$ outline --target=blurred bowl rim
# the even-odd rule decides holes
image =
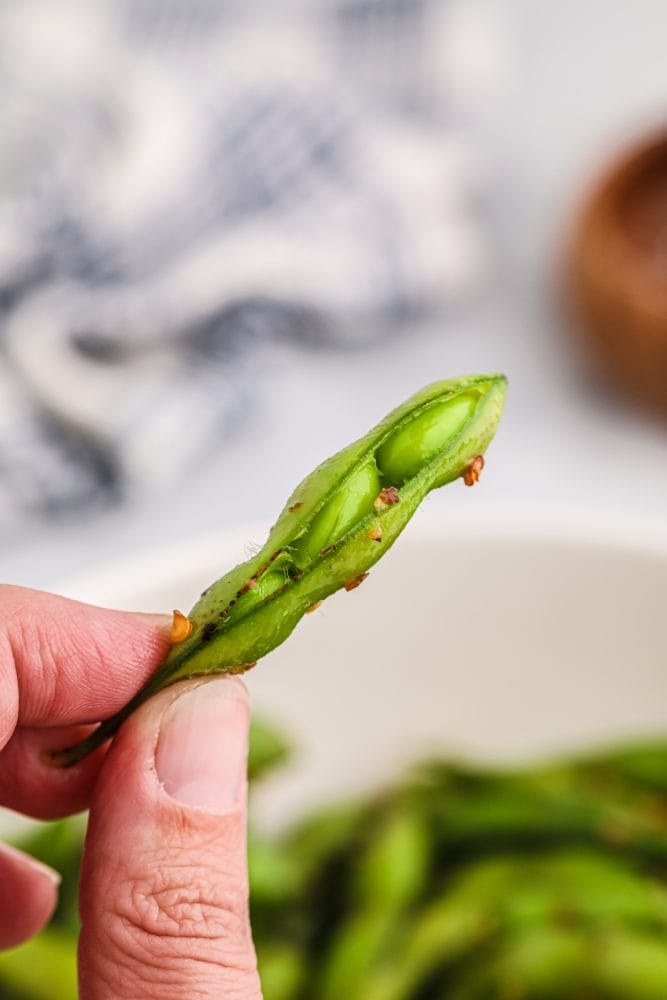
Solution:
[[[398,546],[408,544],[410,538],[423,539],[474,536],[476,540],[516,539],[522,541],[572,544],[647,555],[667,559],[667,518],[660,518],[653,514],[606,511],[581,507],[575,509],[553,505],[516,505],[497,502],[481,509],[468,508],[456,504],[446,513],[424,508],[408,526]],[[106,599],[122,603],[124,594],[149,589],[153,581],[177,581],[211,565],[211,551],[220,550],[221,562],[235,551],[237,562],[250,556],[244,549],[251,541],[263,541],[268,534],[269,525],[260,521],[240,521],[219,530],[195,534],[162,546],[147,546],[135,552],[55,581],[52,589],[66,596],[86,601],[86,595],[101,589]],[[235,562],[220,565],[219,576],[228,571]],[[202,578],[202,588],[210,583],[210,579]]]

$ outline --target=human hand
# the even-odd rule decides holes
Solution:
[[[97,721],[117,711],[156,667],[169,647],[169,618],[103,610],[23,588],[0,586],[0,804],[37,818],[55,818],[91,807],[80,886],[82,930],[79,948],[80,1000],[169,1000],[232,997],[236,1000],[258,1000],[261,996],[249,924],[245,848],[246,808],[246,769],[249,709],[245,686],[236,678],[195,679],[169,687],[139,709],[125,724],[109,749],[103,748],[67,771],[52,767],[43,752],[73,744]],[[58,874],[11,848],[0,846],[0,948],[13,946],[38,932],[50,916],[57,898]]]

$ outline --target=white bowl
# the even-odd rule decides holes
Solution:
[[[346,795],[389,777],[409,761],[433,750],[502,762],[649,734],[667,734],[667,662],[663,632],[667,590],[667,526],[541,511],[456,510],[446,521],[433,510],[420,513],[361,588],[329,598],[321,610],[305,618],[285,644],[269,656],[247,678],[256,712],[280,724],[298,749],[293,765],[261,791],[257,803],[263,823],[277,825],[325,800]],[[193,541],[181,549],[139,554],[135,559],[62,584],[59,591],[82,600],[139,610],[189,608],[205,585],[248,555],[248,545],[263,541],[267,529],[255,526]]]

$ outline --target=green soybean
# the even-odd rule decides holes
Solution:
[[[336,543],[346,532],[374,509],[374,503],[381,490],[380,476],[374,461],[357,469],[316,515],[304,535],[295,542],[293,549],[295,560],[302,565],[307,565],[329,546]]]
[[[190,613],[191,634],[172,648],[155,675],[124,708],[75,747],[53,754],[54,763],[71,766],[113,735],[130,712],[162,687],[184,678],[213,673],[242,673],[285,640],[308,609],[341,588],[353,589],[394,542],[429,491],[460,477],[475,482],[484,452],[495,434],[505,400],[506,380],[502,375],[477,375],[429,385],[393,411],[366,435],[323,463],[299,485],[288,500],[261,551],[208,587]]]
[[[417,474],[419,470],[431,457],[439,452],[462,429],[473,412],[479,399],[478,393],[463,392],[418,414],[413,420],[390,436],[378,450],[377,463],[385,479],[398,486]]]
[[[245,590],[241,592],[232,606],[228,608],[225,616],[231,623],[245,615],[256,605],[260,604],[272,595],[289,584],[290,574],[296,570],[290,558],[282,554],[275,562],[274,567],[264,573],[257,579],[249,579],[245,586]]]

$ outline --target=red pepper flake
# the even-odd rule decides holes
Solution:
[[[377,542],[381,542],[382,538],[382,528],[378,525],[368,531],[368,538],[372,540]]]
[[[294,512],[298,510],[303,506],[303,502],[299,501],[298,501],[288,507],[289,512]]]
[[[484,467],[484,459],[482,455],[477,455],[469,464],[466,468],[463,474],[464,482],[466,486],[470,487],[476,484],[479,480],[482,471]]]
[[[225,672],[232,675],[237,675],[242,674],[250,670],[256,666],[258,661],[254,661],[249,663],[245,664],[231,666],[227,668]]]
[[[192,622],[178,610],[174,609],[170,634],[170,640],[172,644],[178,644],[188,638],[192,631]]]
[[[344,589],[349,592],[355,589],[369,576],[369,572],[365,572],[349,581],[344,584]]]
[[[319,552],[320,557],[326,556],[336,549],[338,543],[334,543]]]
[[[385,509],[389,506],[398,503],[400,499],[397,488],[394,486],[388,486],[390,487],[383,488],[374,502],[374,507],[377,512]]]
[[[305,614],[311,614],[317,610],[323,605],[324,601],[323,599],[317,601],[306,610]]]

